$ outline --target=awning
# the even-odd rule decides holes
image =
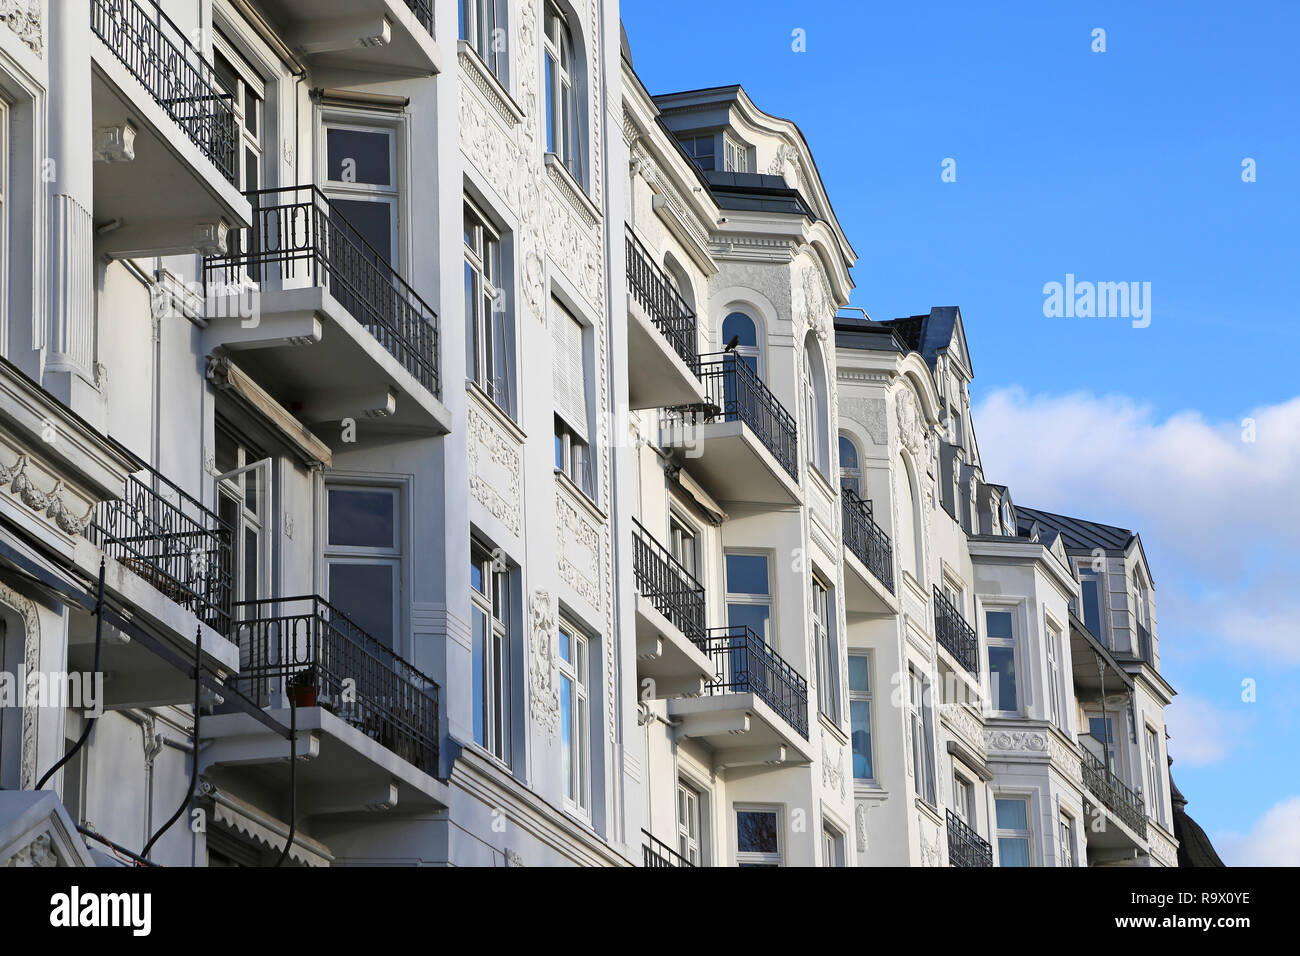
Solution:
[[[213,786],[205,779],[201,784],[199,800],[209,802],[212,810],[211,821],[247,838],[276,853],[282,853],[288,836],[289,825],[264,813],[250,804]],[[328,867],[335,858],[326,846],[296,831],[288,856],[302,865],[314,867]]]
[[[227,357],[219,355],[209,355],[206,378],[214,387],[234,396],[256,413],[262,421],[269,422],[274,429],[307,465],[332,466],[332,450],[310,431],[293,415]]]
[[[719,526],[727,520],[727,514],[705,489],[682,467],[668,470],[669,477],[674,480],[683,492],[690,497],[710,521]]]

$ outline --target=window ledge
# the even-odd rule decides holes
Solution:
[[[517,423],[472,379],[466,379],[466,390],[474,399],[483,412],[493,418],[495,422],[508,432],[512,438],[522,445],[526,441],[527,435]]]
[[[572,175],[557,154],[548,151],[545,156],[545,163],[549,176],[564,197],[584,221],[588,228],[594,227],[603,218],[600,210],[589,197],[584,189]]]
[[[553,470],[558,485],[564,489],[588,514],[594,520],[604,524],[608,519],[607,514],[599,508],[595,501],[563,471],[557,468]]]
[[[941,818],[937,807],[929,804],[923,797],[917,796],[914,801],[917,809],[921,811],[923,815],[929,817],[936,825],[945,826],[945,820]]]
[[[525,114],[512,97],[506,88],[476,52],[464,39],[457,42],[458,59],[462,69],[498,113],[507,126],[514,127],[523,121]]]
[[[847,746],[850,738],[843,728],[827,715],[819,712],[818,716],[821,726],[833,735],[837,743],[841,746]]]

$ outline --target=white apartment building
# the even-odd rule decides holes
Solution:
[[[971,358],[957,308],[882,323],[847,315],[854,254],[798,126],[760,110],[739,85],[652,97],[638,79],[614,2],[565,0],[25,0],[4,7],[0,50],[0,865],[415,865],[1176,865],[1163,713],[1174,692],[1159,674],[1152,576],[1135,533],[1014,505],[1006,487],[985,483],[970,415]]]

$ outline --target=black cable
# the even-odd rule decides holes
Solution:
[[[202,685],[200,680],[202,645],[202,625],[196,625],[196,646],[194,676],[195,691],[194,696],[193,753],[192,770],[188,792],[180,805],[168,820],[148,841],[139,855],[147,860],[151,849],[156,842],[179,818],[193,799],[197,784],[199,769],[200,723],[201,713],[201,691]]]
[[[291,693],[289,697],[290,709],[290,787],[291,791],[290,818],[289,830],[284,849],[275,865],[277,868],[283,865],[289,854],[295,836],[296,826],[296,710],[296,700]]]
[[[105,574],[105,562],[101,556],[95,609],[96,627],[94,665],[91,676],[92,682],[100,673],[101,661]],[[80,750],[87,740],[98,716],[83,716],[84,727],[76,743],[40,778],[34,789],[39,791],[49,779]]]

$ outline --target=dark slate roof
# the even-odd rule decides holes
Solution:
[[[1067,551],[1091,551],[1098,548],[1108,551],[1124,551],[1135,536],[1133,532],[1126,529],[1016,505],[1017,534],[1027,536],[1035,520],[1040,525],[1040,531],[1052,529],[1060,533]]]
[[[799,192],[789,187],[783,176],[754,173],[715,171],[704,172],[712,194],[720,208],[727,209],[795,214],[815,218],[815,213]]]
[[[630,44],[625,27],[620,18],[620,44],[622,57],[631,65],[633,62],[632,53],[630,48]]]
[[[1179,841],[1177,857],[1179,867],[1221,867],[1225,866],[1205,832],[1185,811],[1187,800],[1181,793],[1170,775],[1171,797],[1173,812],[1174,837]]]
[[[935,367],[938,353],[949,346],[954,336],[959,310],[957,306],[933,307],[929,314],[896,318],[880,324],[895,328],[911,350],[918,352],[933,371]]]
[[[911,349],[895,328],[885,323],[862,318],[837,315],[834,321],[835,343],[837,347],[905,353]]]

